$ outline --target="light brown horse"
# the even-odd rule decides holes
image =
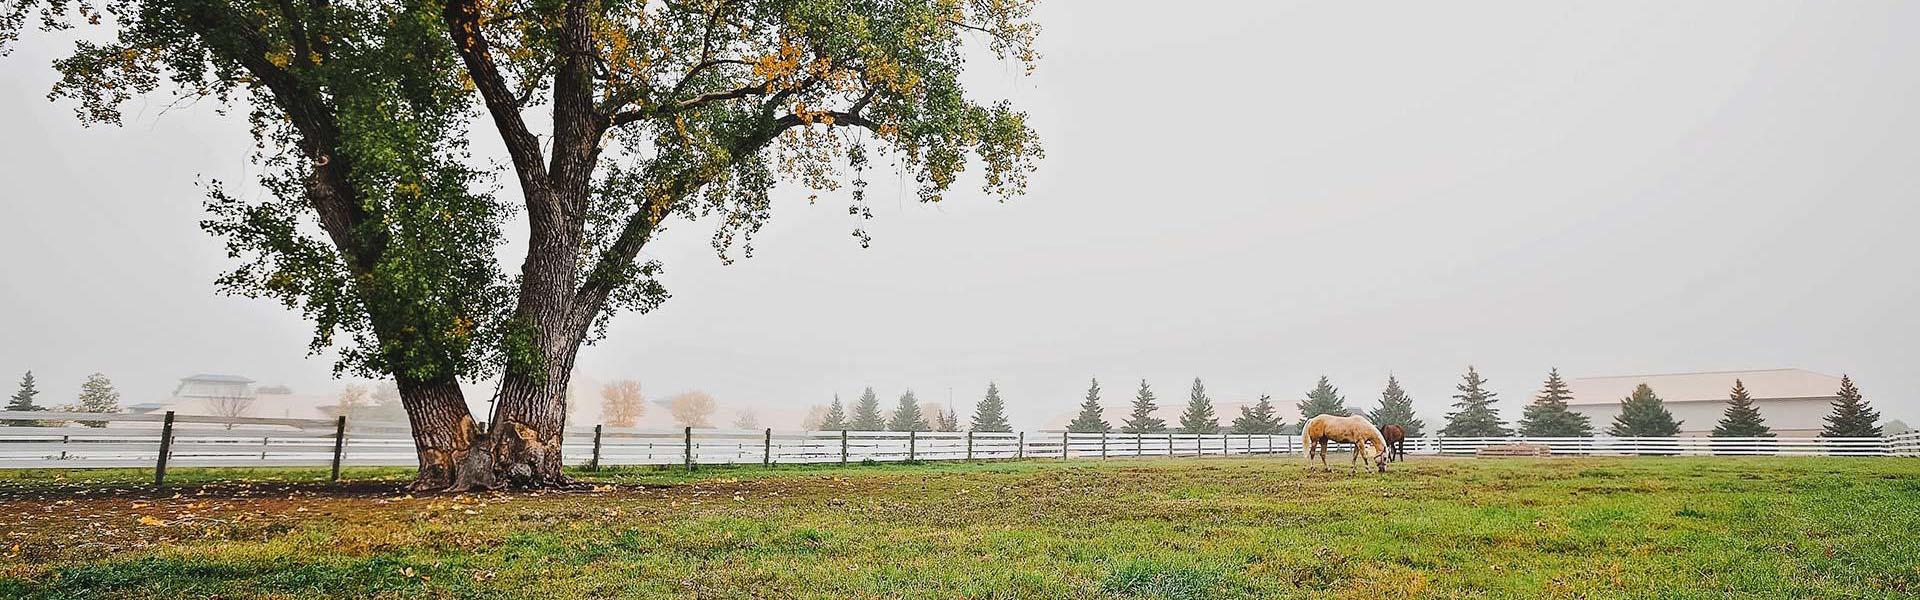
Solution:
[[[1387,456],[1389,462],[1405,460],[1405,429],[1399,424],[1389,424],[1379,427],[1388,449]]]
[[[1354,444],[1353,470],[1357,472],[1359,462],[1363,456],[1375,465],[1379,472],[1385,472],[1387,445],[1380,431],[1364,418],[1356,416],[1344,416],[1325,414],[1309,419],[1302,428],[1303,445],[1308,449],[1307,458],[1309,466],[1317,448],[1324,467],[1331,468],[1327,464],[1327,456],[1330,443],[1335,441]]]

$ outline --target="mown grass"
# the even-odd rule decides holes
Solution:
[[[182,470],[167,493],[143,491],[141,471],[37,471],[0,474],[0,509],[7,548],[0,558],[0,597],[39,598],[1371,598],[1483,597],[1490,598],[1912,598],[1920,590],[1920,460],[1812,458],[1416,459],[1383,476],[1306,471],[1295,459],[1189,459],[713,469],[697,471],[630,469],[579,474],[601,486],[594,492],[413,497],[399,491],[403,470],[355,470],[347,487],[329,486],[319,470]]]

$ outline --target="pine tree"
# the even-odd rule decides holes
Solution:
[[[1095,377],[1092,382],[1078,414],[1068,425],[1068,431],[1076,433],[1106,433],[1112,431],[1112,427],[1104,418],[1104,411],[1100,404],[1100,387]]]
[[[1620,413],[1614,419],[1608,434],[1621,437],[1672,437],[1678,435],[1681,422],[1674,420],[1672,414],[1664,407],[1664,403],[1648,385],[1643,383],[1638,385],[1629,397],[1623,399]]]
[[[36,387],[35,380],[31,371],[27,371],[19,383],[19,389],[11,398],[5,409],[9,411],[45,411],[45,408],[36,404],[35,399],[39,392]],[[7,424],[11,426],[36,426],[39,421],[8,421]]]
[[[1493,405],[1496,393],[1485,389],[1486,380],[1480,376],[1473,367],[1469,365],[1469,370],[1463,377],[1463,383],[1455,387],[1460,393],[1454,395],[1456,411],[1447,415],[1447,424],[1441,431],[1442,435],[1460,437],[1500,437],[1510,435],[1510,431],[1500,419],[1497,410]]]
[[[1392,424],[1401,426],[1408,438],[1420,437],[1424,428],[1424,422],[1416,417],[1410,399],[1398,383],[1396,378],[1390,375],[1388,383],[1381,396],[1381,403],[1379,407],[1367,415],[1370,421],[1381,427]]]
[[[817,429],[823,431],[833,431],[851,429],[840,397],[835,393],[833,401]]]
[[[73,408],[77,412],[102,413],[121,413],[119,392],[114,388],[109,378],[102,373],[92,373],[83,383],[77,405]],[[105,427],[106,421],[81,421],[82,424],[91,427]]]
[[[1153,402],[1155,398],[1147,382],[1143,379],[1136,397],[1132,404],[1132,409],[1128,418],[1123,424],[1121,431],[1125,433],[1157,433],[1166,431],[1165,420],[1153,417],[1152,413],[1159,407]]]
[[[1832,403],[1833,412],[1826,417],[1827,425],[1821,435],[1825,437],[1880,437],[1883,429],[1877,424],[1880,418],[1879,413],[1868,404],[1849,376],[1843,374],[1841,385],[1837,398]]]
[[[871,387],[866,387],[856,404],[849,429],[860,431],[883,431],[887,429],[885,417],[881,413],[877,396]]]
[[[1585,437],[1593,434],[1588,416],[1569,410],[1568,402],[1572,397],[1570,389],[1555,368],[1551,370],[1542,390],[1530,405],[1523,409],[1523,417],[1517,425],[1520,435],[1534,437]]]
[[[897,432],[920,431],[928,431],[930,428],[914,394],[911,390],[907,390],[900,398],[896,407],[887,424],[887,430]]]
[[[1344,403],[1344,397],[1339,394],[1337,388],[1331,385],[1328,377],[1322,375],[1315,388],[1307,395],[1306,399],[1299,402],[1297,407],[1302,416],[1303,422],[1321,414],[1330,414],[1342,416],[1351,415]]]
[[[1190,392],[1190,402],[1181,417],[1181,429],[1182,433],[1205,434],[1214,434],[1219,432],[1220,426],[1210,400],[1205,391],[1204,386],[1200,378],[1196,378]]]
[[[1254,405],[1241,407],[1241,414],[1232,422],[1232,433],[1247,434],[1276,434],[1281,432],[1283,425],[1281,418],[1276,414],[1276,410],[1271,401],[1271,397],[1263,394]]]
[[[936,408],[933,430],[943,432],[955,432],[959,431],[960,423],[957,413],[951,406],[943,408]]]
[[[976,405],[976,412],[970,423],[970,429],[974,431],[991,432],[1011,432],[1012,428],[1005,415],[1005,407],[995,383],[990,382],[983,400]]]
[[[1712,437],[1765,437],[1770,438],[1776,436],[1765,423],[1764,419],[1741,380],[1736,379],[1735,383],[1730,392],[1729,401],[1721,419],[1711,434]]]

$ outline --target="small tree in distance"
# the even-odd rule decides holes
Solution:
[[[1486,380],[1480,376],[1474,368],[1470,366],[1461,383],[1456,386],[1459,393],[1454,395],[1456,412],[1447,414],[1448,423],[1441,432],[1444,436],[1467,437],[1498,437],[1510,435],[1510,431],[1500,419],[1497,410],[1493,405],[1495,393],[1485,389]]]
[[[17,392],[10,398],[5,410],[22,412],[31,411],[42,411],[47,410],[35,402],[38,392],[34,376],[31,371],[27,371],[20,380]],[[36,426],[39,421],[7,421],[8,426]]]
[[[604,385],[601,391],[603,420],[607,426],[622,428],[634,427],[645,410],[644,398],[639,382],[631,380],[617,380]]]
[[[1219,432],[1220,426],[1209,397],[1200,378],[1195,378],[1190,393],[1190,401],[1181,417],[1181,431],[1185,433],[1200,434],[1211,434]]]
[[[1155,398],[1147,382],[1143,379],[1132,406],[1129,417],[1123,424],[1121,432],[1137,434],[1164,432],[1166,428],[1165,421],[1152,416],[1153,412],[1159,407],[1154,403]]]
[[[849,429],[848,419],[840,397],[836,393],[831,404],[826,410],[820,421],[810,426],[809,429],[828,431]]]
[[[1242,434],[1275,434],[1280,433],[1283,426],[1282,419],[1278,416],[1269,396],[1264,394],[1253,405],[1240,407],[1241,414],[1232,422],[1232,432]]]
[[[1737,379],[1729,394],[1729,401],[1722,418],[1711,433],[1711,437],[1777,437],[1766,424],[1762,415],[1741,380]]]
[[[1076,433],[1107,433],[1112,431],[1112,427],[1104,418],[1104,411],[1100,404],[1100,387],[1096,377],[1091,383],[1085,398],[1075,419],[1068,424],[1068,431]]]
[[[1523,409],[1523,417],[1518,426],[1520,435],[1536,437],[1585,437],[1593,434],[1588,416],[1569,410],[1568,402],[1572,397],[1570,390],[1555,368],[1551,370],[1542,390],[1532,403]]]
[[[717,409],[717,403],[712,396],[703,391],[693,390],[676,395],[669,400],[669,410],[675,422],[684,427],[703,428],[710,427],[710,418]]]
[[[1616,415],[1609,430],[1610,435],[1622,437],[1670,437],[1678,435],[1681,422],[1675,420],[1670,412],[1664,407],[1664,403],[1649,385],[1642,383],[1637,386],[1630,396],[1622,400],[1621,413]]]
[[[974,431],[991,432],[1012,432],[1012,427],[1005,415],[1005,404],[995,383],[990,382],[983,399],[976,406],[975,413],[970,422],[970,429]]]
[[[883,431],[887,430],[885,417],[881,413],[877,396],[872,387],[866,387],[861,397],[857,400],[852,418],[848,428],[859,431]]]
[[[1328,377],[1323,375],[1319,379],[1314,389],[1310,391],[1306,398],[1297,404],[1297,408],[1301,414],[1303,421],[1324,414],[1331,414],[1345,416],[1350,414],[1344,403],[1344,398],[1339,393],[1336,387],[1332,386]]]
[[[1836,399],[1831,403],[1832,413],[1826,417],[1827,424],[1822,433],[1821,437],[1881,437],[1882,429],[1878,424],[1880,414],[1868,404],[1849,376],[1843,374],[1841,386]]]
[[[104,374],[96,372],[88,376],[82,385],[77,404],[74,408],[75,412],[96,413],[121,413],[120,394]],[[91,427],[105,427],[106,421],[80,421],[81,424]]]
[[[1380,406],[1366,416],[1377,426],[1400,425],[1403,429],[1408,438],[1421,437],[1425,424],[1415,416],[1410,398],[1404,391],[1394,376],[1390,375],[1387,385],[1382,393]]]
[[[896,407],[887,425],[887,430],[896,432],[929,431],[930,427],[914,394],[911,390],[907,390],[900,398]]]

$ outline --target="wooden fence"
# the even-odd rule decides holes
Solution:
[[[1056,430],[1011,433],[624,429],[597,427],[568,430],[564,444],[568,463],[575,466],[834,463],[1006,459],[1092,459],[1113,457],[1295,454],[1301,451],[1299,439],[1293,435],[1067,433]],[[158,482],[167,467],[260,466],[331,466],[336,470],[341,466],[413,466],[417,461],[406,425],[305,419],[243,418],[163,414],[147,415],[0,411],[0,437],[0,468],[155,467]],[[1410,454],[1472,455],[1484,447],[1517,444],[1543,445],[1556,455],[1638,455],[1920,456],[1920,431],[1883,438],[1454,438],[1432,437],[1408,439]]]

